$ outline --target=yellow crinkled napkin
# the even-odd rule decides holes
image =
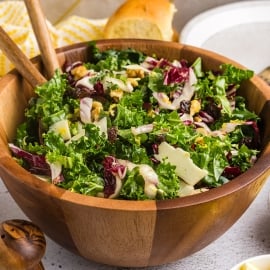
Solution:
[[[23,1],[5,1],[0,3],[0,24],[8,34],[28,57],[31,58],[39,54],[38,46],[28,15],[27,10]],[[89,19],[77,16],[72,16],[57,25],[53,26],[48,20],[47,22],[48,26],[55,49],[56,48],[75,43],[103,38],[103,29],[107,19],[98,19],[100,20]],[[2,76],[12,69],[14,66],[0,50],[0,76]]]

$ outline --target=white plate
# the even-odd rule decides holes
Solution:
[[[238,270],[243,269],[242,266],[246,264],[252,265],[255,268],[254,269],[263,270],[269,270],[270,268],[270,254],[264,254],[266,255],[261,255],[253,257],[243,261],[240,263],[234,266],[231,270]],[[246,268],[249,269],[253,269],[253,268]]]
[[[236,3],[224,5],[204,12],[191,19],[183,28],[181,32],[181,42],[187,44],[207,49],[218,53],[228,57],[257,72],[259,72],[270,65],[270,1],[242,1]]]

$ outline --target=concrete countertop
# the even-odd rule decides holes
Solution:
[[[191,256],[170,264],[157,267],[152,267],[146,269],[150,270],[229,270],[232,266],[245,259],[253,256],[270,253],[270,204],[269,200],[270,190],[270,177],[257,197],[241,218],[222,236],[214,242],[205,248]],[[46,270],[57,270],[61,269],[66,270],[123,270],[128,268],[114,267],[103,265],[88,261],[67,251],[54,242],[47,238],[47,244],[46,253],[42,260]],[[0,216],[2,221],[10,219],[27,219],[11,197],[2,182],[0,180]],[[142,270],[147,268],[138,268]]]

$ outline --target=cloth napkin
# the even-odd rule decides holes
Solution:
[[[38,46],[25,5],[23,1],[4,1],[0,3],[0,24],[8,34],[28,57],[31,58],[39,54],[39,50]],[[75,43],[80,42],[99,39],[103,39],[103,29],[106,23],[107,19],[90,19],[78,16],[71,16],[56,25],[52,25],[47,19],[47,24],[49,29],[54,47],[56,48]],[[14,67],[7,57],[0,51],[0,76],[4,75]]]

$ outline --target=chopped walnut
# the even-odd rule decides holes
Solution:
[[[117,107],[117,104],[111,104],[108,111],[109,111],[109,113],[113,118],[115,116]]]
[[[103,107],[101,103],[97,101],[94,101],[92,105],[92,109],[91,113],[92,119],[93,121],[97,121],[99,118],[100,114],[103,109]]]
[[[201,117],[197,116],[195,116],[194,119],[195,122],[202,122],[202,121]]]
[[[110,93],[110,97],[117,102],[123,97],[123,90],[119,89],[115,89],[117,90],[111,90]]]
[[[88,71],[85,66],[81,65],[77,67],[76,67],[71,70],[71,74],[73,75],[75,80],[77,80],[85,76],[88,72]]]
[[[127,80],[130,82],[133,87],[139,86],[138,85],[138,81],[134,78],[128,78]]]
[[[128,77],[131,78],[144,78],[145,74],[144,76],[144,71],[141,69],[127,69],[126,72]]]
[[[203,145],[205,144],[204,139],[203,137],[198,137],[195,139],[195,143]],[[206,135],[203,130],[199,130],[202,131],[199,133]]]
[[[201,110],[201,105],[199,101],[194,99],[194,100],[191,101],[190,111],[190,115],[193,116],[193,115]]]

